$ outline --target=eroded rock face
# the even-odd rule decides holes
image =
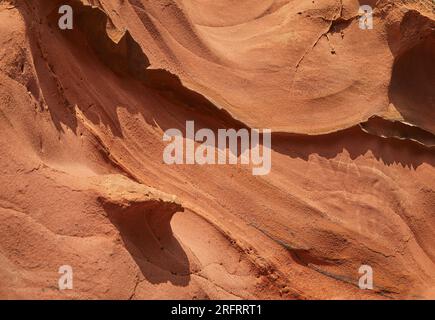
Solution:
[[[80,298],[138,299],[181,298],[317,299],[352,298],[363,299],[432,298],[435,286],[435,116],[434,18],[432,1],[282,0],[199,1],[187,0],[148,1],[142,0],[68,1],[74,12],[74,30],[59,30],[58,25],[60,1],[15,1],[0,1],[0,255],[0,298]],[[272,172],[265,176],[252,176],[250,168],[242,165],[167,165],[162,162],[164,132],[172,127],[183,132],[187,120],[193,120],[198,128],[272,128]],[[75,273],[73,290],[58,290],[59,266],[70,265]],[[358,8],[366,3],[374,8],[373,30],[360,30]],[[358,285],[360,265],[370,265],[374,272],[374,290],[361,290]]]

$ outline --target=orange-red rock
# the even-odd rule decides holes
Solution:
[[[0,1],[0,298],[104,299],[409,299],[434,298],[435,278],[435,43],[433,2],[429,0],[314,0],[201,0],[71,0],[74,13],[74,30],[60,30],[58,8],[64,2],[56,0],[37,1],[5,0]],[[162,162],[163,132],[171,127],[184,131],[186,120],[194,120],[197,128],[272,128],[272,172],[267,176],[253,176],[248,165],[167,165]],[[58,268],[69,264],[74,270],[74,290],[58,290]],[[373,30],[360,30],[358,8],[365,3],[374,7]],[[358,268],[365,263],[374,270],[374,290],[360,290]]]

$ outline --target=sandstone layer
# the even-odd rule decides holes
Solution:
[[[70,0],[0,0],[0,299],[412,299],[435,298],[435,14],[432,0],[237,0]],[[162,162],[164,131],[174,127],[184,132],[186,122],[192,119],[199,128],[270,128],[272,132],[272,171],[266,176],[253,176],[248,165],[168,165]],[[74,290],[58,290],[58,267],[69,264],[74,270]],[[59,7],[68,3],[74,11],[74,29],[58,29]],[[360,265],[370,265],[374,272],[374,290],[361,290],[358,285]],[[373,30],[359,29],[359,6],[373,6]]]

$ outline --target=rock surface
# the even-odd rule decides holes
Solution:
[[[39,299],[407,299],[435,298],[435,14],[432,0],[306,0],[98,0],[46,1],[0,0],[0,298]],[[163,132],[171,127],[184,131],[187,119],[204,128],[272,128],[272,172],[266,176],[253,176],[250,169],[244,165],[172,166],[162,163]],[[58,29],[58,7],[66,2],[74,8],[74,30]],[[74,290],[58,290],[58,268],[69,264],[74,270]],[[358,10],[363,3],[374,7],[374,30],[360,30]],[[374,290],[361,290],[358,286],[360,265],[370,265],[374,271]]]

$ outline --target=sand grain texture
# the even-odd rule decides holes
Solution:
[[[281,0],[98,0],[46,1],[0,0],[0,298],[28,299],[411,299],[434,298],[435,280],[435,21],[433,1]],[[186,120],[194,120],[196,128],[272,128],[272,172],[266,176],[252,176],[250,168],[242,165],[172,166],[162,163],[163,132],[171,127],[184,131]],[[364,3],[374,6],[374,30],[364,31],[358,28],[358,7]],[[58,7],[66,2],[74,8],[74,30],[58,29]],[[363,263],[373,266],[375,290],[358,289],[358,269]],[[57,284],[60,265],[72,265],[74,272],[74,289],[59,291]]]

